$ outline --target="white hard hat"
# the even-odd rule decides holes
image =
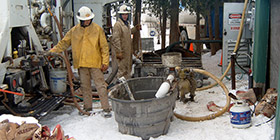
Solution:
[[[86,20],[93,19],[95,15],[94,15],[92,10],[89,8],[85,6],[82,6],[78,11],[78,12],[76,16],[79,20]]]
[[[131,12],[131,8],[128,6],[124,4],[120,6],[119,11],[118,13],[121,14],[129,14]]]

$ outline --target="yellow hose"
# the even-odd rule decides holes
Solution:
[[[225,85],[216,77],[212,74],[204,70],[200,69],[193,69],[194,72],[200,73],[208,76],[214,80],[221,86],[224,91],[226,95],[226,100],[227,98],[226,104],[220,111],[213,114],[207,115],[208,116],[196,117],[190,117],[181,115],[174,112],[174,115],[178,118],[183,120],[192,121],[200,121],[213,119],[219,116],[220,116],[228,110],[230,103],[230,98],[228,94],[229,92]],[[188,71],[188,68],[185,68],[184,70]]]
[[[213,119],[221,115],[227,111],[229,107],[230,103],[230,98],[228,95],[229,91],[228,90],[222,82],[221,82],[228,72],[231,66],[231,62],[230,62],[226,70],[220,79],[219,79],[212,74],[206,71],[198,69],[192,69],[196,72],[207,75],[208,76],[216,81],[216,83],[214,83],[208,86],[200,88],[197,88],[197,91],[200,91],[208,89],[213,87],[217,85],[218,84],[221,86],[225,93],[227,97],[227,101],[225,106],[224,106],[222,110],[216,113],[205,116],[199,117],[193,117],[185,116],[178,114],[174,112],[174,115],[178,118],[183,120],[192,121],[200,121]],[[245,15],[246,8],[247,6],[248,0],[245,0],[244,4],[244,8],[243,9],[241,22],[239,32],[237,39],[237,41],[235,45],[234,51],[233,52],[235,53],[239,46],[243,31]]]
[[[208,86],[200,88],[197,88],[197,91],[200,91],[208,89],[213,87],[217,85],[218,84],[221,86],[224,91],[226,95],[226,100],[227,98],[226,104],[219,112],[205,116],[199,117],[191,117],[182,115],[175,112],[174,111],[174,115],[178,118],[182,120],[191,121],[199,121],[210,120],[222,115],[223,114],[228,110],[230,103],[230,98],[228,94],[229,92],[228,90],[222,82],[221,82],[228,72],[231,66],[231,62],[230,62],[226,70],[220,79],[219,79],[212,74],[206,71],[198,69],[192,69],[196,72],[206,75],[210,77],[217,82]],[[237,51],[238,47],[239,46],[243,31],[245,15],[245,13],[247,6],[248,0],[245,0],[243,9],[241,22],[236,44],[235,43],[234,53]]]
[[[244,8],[243,9],[241,22],[239,32],[237,39],[237,41],[235,45],[234,52],[233,50],[234,54],[238,48],[238,46],[239,46],[243,31],[244,24],[245,14],[246,9],[248,1],[249,0],[245,0],[244,4]],[[213,83],[213,84],[203,87],[199,88],[197,88],[197,91],[200,91],[208,89],[213,87],[217,85],[217,83]],[[228,65],[227,69],[226,70],[222,76],[219,80],[220,81],[224,80],[223,79],[229,71],[231,67],[231,61]]]

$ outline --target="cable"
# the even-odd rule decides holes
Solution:
[[[242,53],[238,55],[237,56],[237,57],[234,58],[235,60],[235,62],[239,68],[245,72],[246,74],[250,74],[250,72],[248,71],[242,66],[238,63],[237,59],[239,55],[240,56],[241,55],[245,55],[249,57],[250,63],[251,61],[251,57],[248,55],[250,54]]]
[[[255,125],[257,127],[264,124],[269,122],[273,120],[275,117],[275,115],[273,115],[273,117],[266,121],[259,124]]]

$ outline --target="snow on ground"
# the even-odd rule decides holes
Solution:
[[[156,138],[150,138],[150,140],[272,140],[274,136],[274,127],[275,123],[274,120],[268,123],[265,123],[257,127],[256,125],[264,122],[270,119],[260,115],[252,118],[252,126],[245,129],[239,129],[231,127],[229,113],[226,112],[221,116],[211,120],[196,122],[184,121],[176,118],[172,121],[168,132],[166,135],[162,135]],[[59,123],[66,134],[79,140],[141,140],[140,137],[122,134],[118,130],[118,125],[115,120],[114,115],[110,118],[104,118],[99,114],[92,116],[82,116],[78,115],[78,111],[75,107],[65,105],[65,106],[56,111],[55,110],[38,122],[42,125],[47,125],[52,131],[58,123]],[[184,104],[177,101],[175,111],[178,113],[189,116],[203,116],[211,114],[213,113],[207,110],[206,104],[210,101],[214,101],[218,106],[224,106],[226,102],[225,94],[219,86],[216,86],[212,88],[204,91],[196,92],[195,102]],[[221,50],[214,56],[210,56],[210,52],[203,55],[203,65],[204,69],[219,77],[222,75],[221,70],[217,65],[220,61]],[[247,90],[248,78],[244,75],[241,80],[237,80],[236,86],[238,90]],[[225,79],[223,81],[229,91],[231,88],[231,82]],[[100,103],[98,102],[93,104],[94,108],[100,108]],[[235,89],[230,91],[235,93]]]
[[[180,120],[175,117],[173,123],[172,121],[167,134],[156,138],[150,138],[150,140],[207,140],[272,140],[274,136],[274,121],[256,127],[255,125],[264,122],[269,119],[263,116],[252,117],[252,127],[245,129],[239,129],[231,127],[229,113],[226,113],[221,116],[211,120],[199,122],[192,122]],[[59,110],[54,112],[41,120],[40,124],[49,126],[52,130],[57,124],[60,124],[67,135],[75,137],[78,140],[112,140],[110,139],[119,140],[141,140],[141,138],[139,137],[121,134],[118,130],[118,125],[114,118],[114,113],[112,118],[106,119],[100,115],[90,116],[80,116],[75,108],[69,106],[65,106]],[[223,91],[218,85],[205,91],[198,92],[194,102],[185,104],[177,101],[175,111],[188,116],[202,116],[212,114],[212,112],[208,111],[206,105],[209,101],[213,101],[220,106],[224,106],[226,101],[225,95]],[[203,65],[204,69],[219,77],[222,75],[221,68],[216,65],[220,62],[221,50],[216,55],[212,56],[208,53],[204,54],[202,58],[203,60]],[[242,79],[237,81],[236,87],[241,90],[246,90],[248,83],[247,77],[244,75]],[[231,89],[231,82],[225,79],[223,81],[229,90]],[[100,103],[94,103],[94,107],[99,107]],[[236,91],[230,91],[234,93]]]

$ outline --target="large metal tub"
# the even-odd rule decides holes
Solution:
[[[175,101],[178,93],[177,90],[171,91],[168,94],[168,96],[161,98],[155,98],[155,94],[157,90],[160,86],[162,82],[164,82],[165,78],[159,77],[142,77],[140,78],[134,78],[127,81],[130,88],[134,96],[135,101],[130,100],[128,95],[123,84],[121,84],[114,89],[110,92],[110,96],[112,103],[112,108],[115,115],[115,119],[118,124],[119,132],[124,134],[128,134],[138,136],[143,138],[141,139],[148,139],[151,137],[157,137],[168,132],[171,120],[173,116],[173,110],[175,107]]]

